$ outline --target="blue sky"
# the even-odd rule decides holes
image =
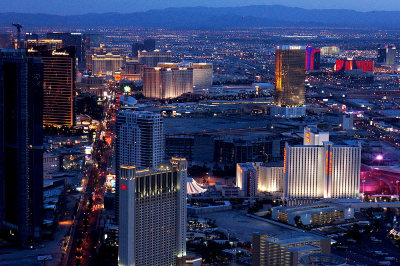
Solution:
[[[171,7],[196,6],[208,6],[212,7],[235,6],[262,4],[279,4],[288,6],[308,8],[308,9],[317,8],[352,9],[360,11],[387,10],[385,11],[400,11],[400,0],[2,0],[0,6],[0,12],[15,12],[38,13],[46,13],[63,15],[68,14],[83,14],[91,12],[96,12],[100,13],[107,12],[119,12],[126,13]]]

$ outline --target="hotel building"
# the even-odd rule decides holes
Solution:
[[[118,262],[120,266],[143,265],[175,265],[186,256],[186,196],[187,164],[186,159],[172,158],[170,164],[161,165],[157,168],[150,168],[141,170],[137,170],[134,166],[120,165],[120,184],[118,188],[120,192],[119,213],[119,251]]]
[[[304,140],[308,143],[313,141],[316,145],[301,145],[291,146],[286,144],[284,151],[284,164],[283,168],[284,176],[284,199],[288,205],[295,205],[302,204],[324,198],[358,198],[360,185],[361,150],[361,146],[357,145],[353,146],[349,145],[335,145],[331,142],[327,141],[322,143],[318,142],[318,134],[309,134],[310,140]],[[309,127],[305,131],[305,138],[307,138],[307,131],[313,127]],[[327,136],[322,133],[323,139]]]
[[[143,77],[143,95],[149,98],[164,99],[175,98],[180,96],[185,93],[193,92],[193,69],[184,67],[162,67],[164,68],[156,67],[145,67]]]
[[[75,120],[75,104],[76,82],[76,66],[75,47],[71,46],[65,48],[53,50],[28,50],[28,57],[38,57],[42,58],[44,65],[44,74],[43,79],[44,83],[43,124],[45,125],[73,127]]]

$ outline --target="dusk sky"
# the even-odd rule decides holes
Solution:
[[[301,7],[310,9],[317,8],[350,9],[361,11],[368,11],[379,10],[396,11],[400,11],[400,0],[317,0],[319,1],[311,0],[95,0],[51,0],[3,0],[1,6],[1,12],[47,13],[64,15],[67,14],[84,14],[90,12],[96,12],[100,13],[107,12],[121,12],[126,13],[171,7],[196,6],[208,6],[212,7],[237,6],[263,4],[278,4],[295,7]]]

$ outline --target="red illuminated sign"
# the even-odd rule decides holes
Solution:
[[[122,184],[121,187],[122,190],[127,190],[127,186],[124,184]]]

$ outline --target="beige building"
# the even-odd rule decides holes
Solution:
[[[136,170],[135,166],[126,166],[122,165],[120,168],[120,184],[118,188],[120,192],[119,211],[119,251],[118,262],[120,266],[145,265],[175,265],[182,262],[186,254],[186,199],[187,161],[184,159],[172,158],[170,164],[161,165],[155,169]]]
[[[145,67],[143,77],[143,95],[149,98],[166,99],[175,98],[180,96],[185,93],[193,92],[193,68],[177,67],[172,68],[168,67]]]
[[[329,238],[325,238],[319,235],[310,233],[296,232],[276,236],[271,236],[254,233],[252,242],[253,248],[253,266],[267,266],[284,265],[293,266],[297,265],[300,258],[309,254],[330,254],[331,242]]]

